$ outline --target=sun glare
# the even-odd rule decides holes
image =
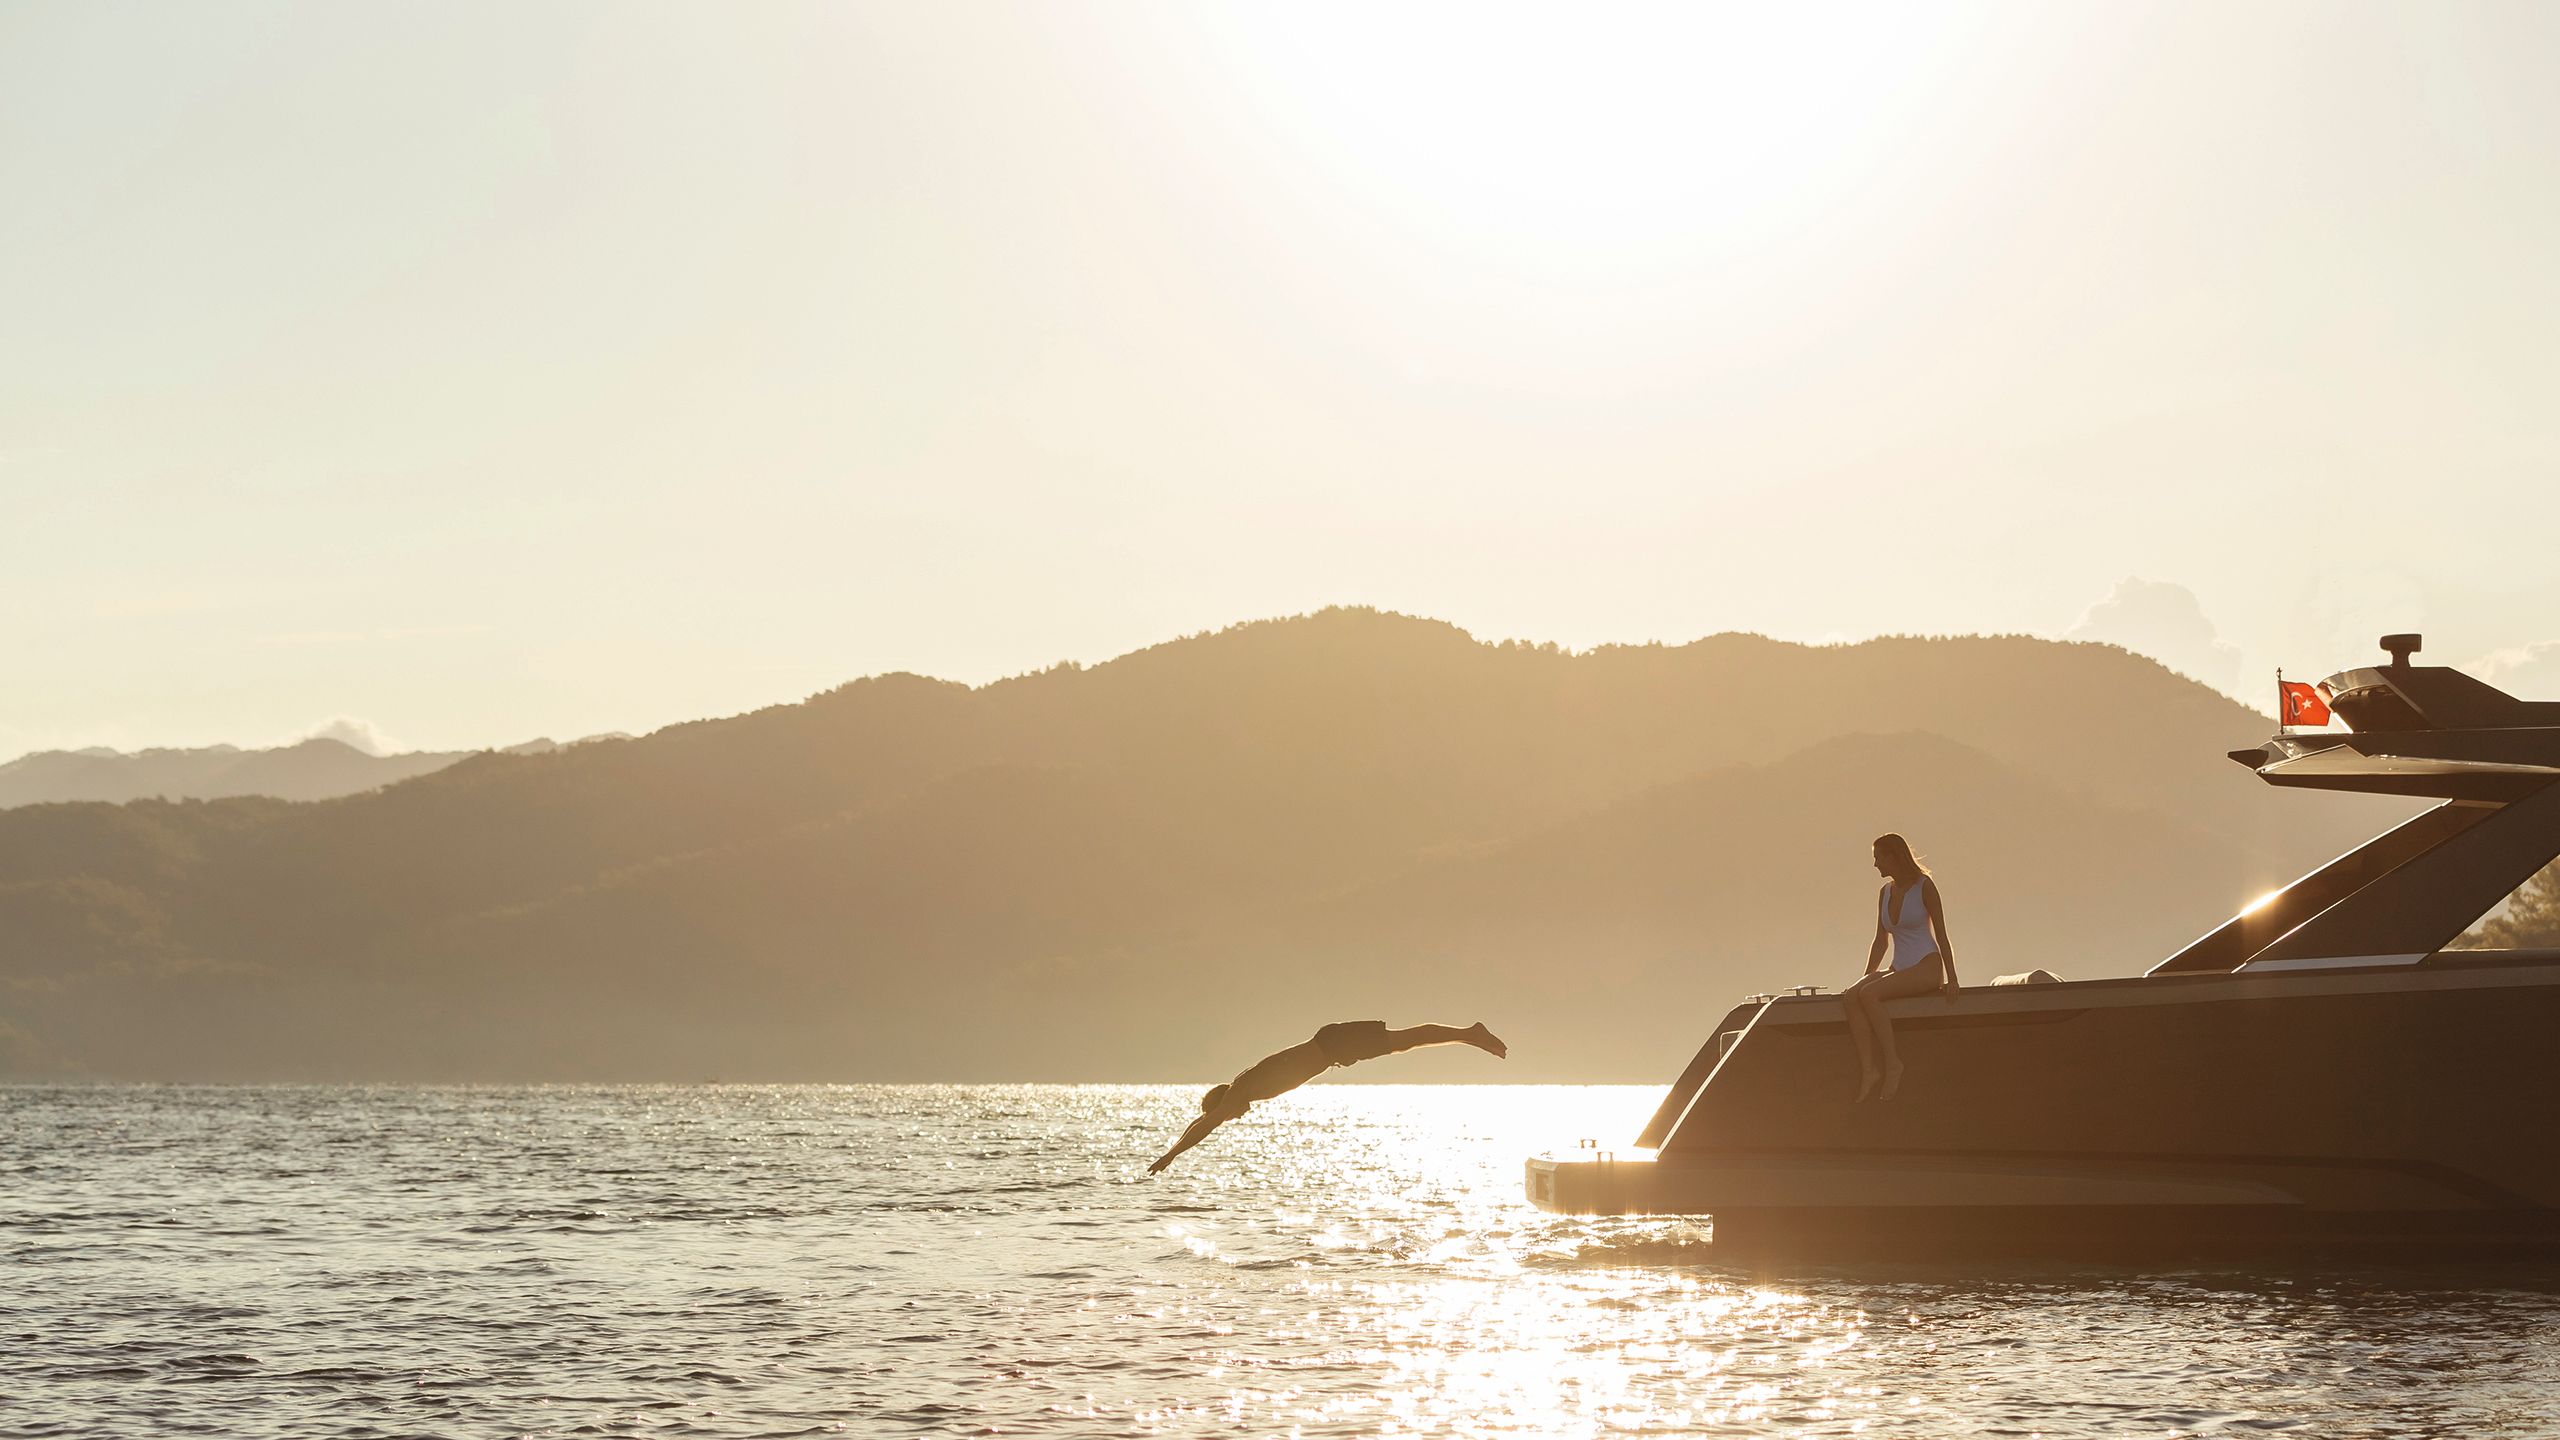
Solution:
[[[1642,262],[1782,236],[1879,163],[1907,101],[1942,78],[1964,28],[1938,12],[1897,6],[1632,6],[1571,13],[1520,7],[1252,7],[1226,12],[1247,86],[1269,122],[1309,151],[1369,209],[1463,236],[1470,253],[1492,248],[1523,263]]]

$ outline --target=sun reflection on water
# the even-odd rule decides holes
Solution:
[[[2521,1338],[2556,1307],[2544,1294],[2503,1295],[2474,1276],[2414,1287],[2312,1276],[1886,1265],[1759,1274],[1724,1263],[1704,1221],[1545,1216],[1522,1199],[1520,1161],[1527,1153],[1633,1133],[1657,1091],[1314,1086],[1239,1135],[1177,1193],[1211,1202],[1166,1223],[1186,1259],[1213,1262],[1168,1276],[1196,1324],[1215,1315],[1223,1328],[1199,1332],[1215,1411],[1163,1410],[1145,1432],[1575,1436],[1723,1433],[1837,1436],[1973,1433],[2172,1436],[2293,1428],[2346,1414],[2377,1418],[2339,1433],[2461,1433],[2537,1434],[2555,1390],[2446,1387],[2441,1318],[2456,1312],[2515,1336],[2521,1365],[2542,1376],[2560,1372],[2560,1341]]]
[[[1533,1150],[1567,1145],[1583,1132],[1632,1133],[1653,1098],[1650,1092],[1343,1087],[1303,1092],[1298,1106],[1240,1141],[1225,1163],[1292,1197],[1253,1216],[1222,1214],[1169,1221],[1164,1232],[1191,1255],[1217,1262],[1228,1282],[1286,1274],[1218,1346],[1219,1415],[1247,1428],[1286,1427],[1314,1433],[1603,1435],[1809,1425],[1856,1433],[1882,1404],[1878,1387],[1824,1384],[1824,1376],[1867,1344],[1868,1314],[1780,1286],[1758,1285],[1706,1268],[1711,1234],[1702,1222],[1544,1217],[1520,1197],[1519,1161]]]

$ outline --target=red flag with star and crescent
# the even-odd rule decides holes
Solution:
[[[2280,723],[2286,726],[2326,726],[2331,718],[2331,713],[2320,688],[2311,683],[2280,680],[2278,681]]]

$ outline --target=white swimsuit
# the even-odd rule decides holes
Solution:
[[[1897,972],[1937,956],[1938,948],[1930,926],[1923,891],[1926,879],[1911,884],[1899,906],[1901,914],[1899,920],[1889,912],[1893,887],[1889,881],[1879,896],[1879,922],[1890,934],[1892,942],[1892,969]]]

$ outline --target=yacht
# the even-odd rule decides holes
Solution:
[[[2560,853],[2560,702],[2525,702],[2453,669],[2412,664],[2418,636],[2384,636],[2389,662],[2322,682],[2339,729],[2285,731],[2230,756],[2270,785],[2431,797],[2442,802],[2261,899],[2136,978],[1989,985],[1889,1004],[1909,1080],[1892,1101],[1857,1103],[1857,1065],[1841,998],[1812,990],[1752,998],[1726,1013],[1625,1154],[1595,1145],[1528,1161],[1530,1201],[1563,1214],[1709,1215],[1718,1250],[1856,1251],[2349,1248],[2560,1248],[2560,1150],[2549,1127],[2560,1112],[2560,951],[2448,949],[2471,923]]]

